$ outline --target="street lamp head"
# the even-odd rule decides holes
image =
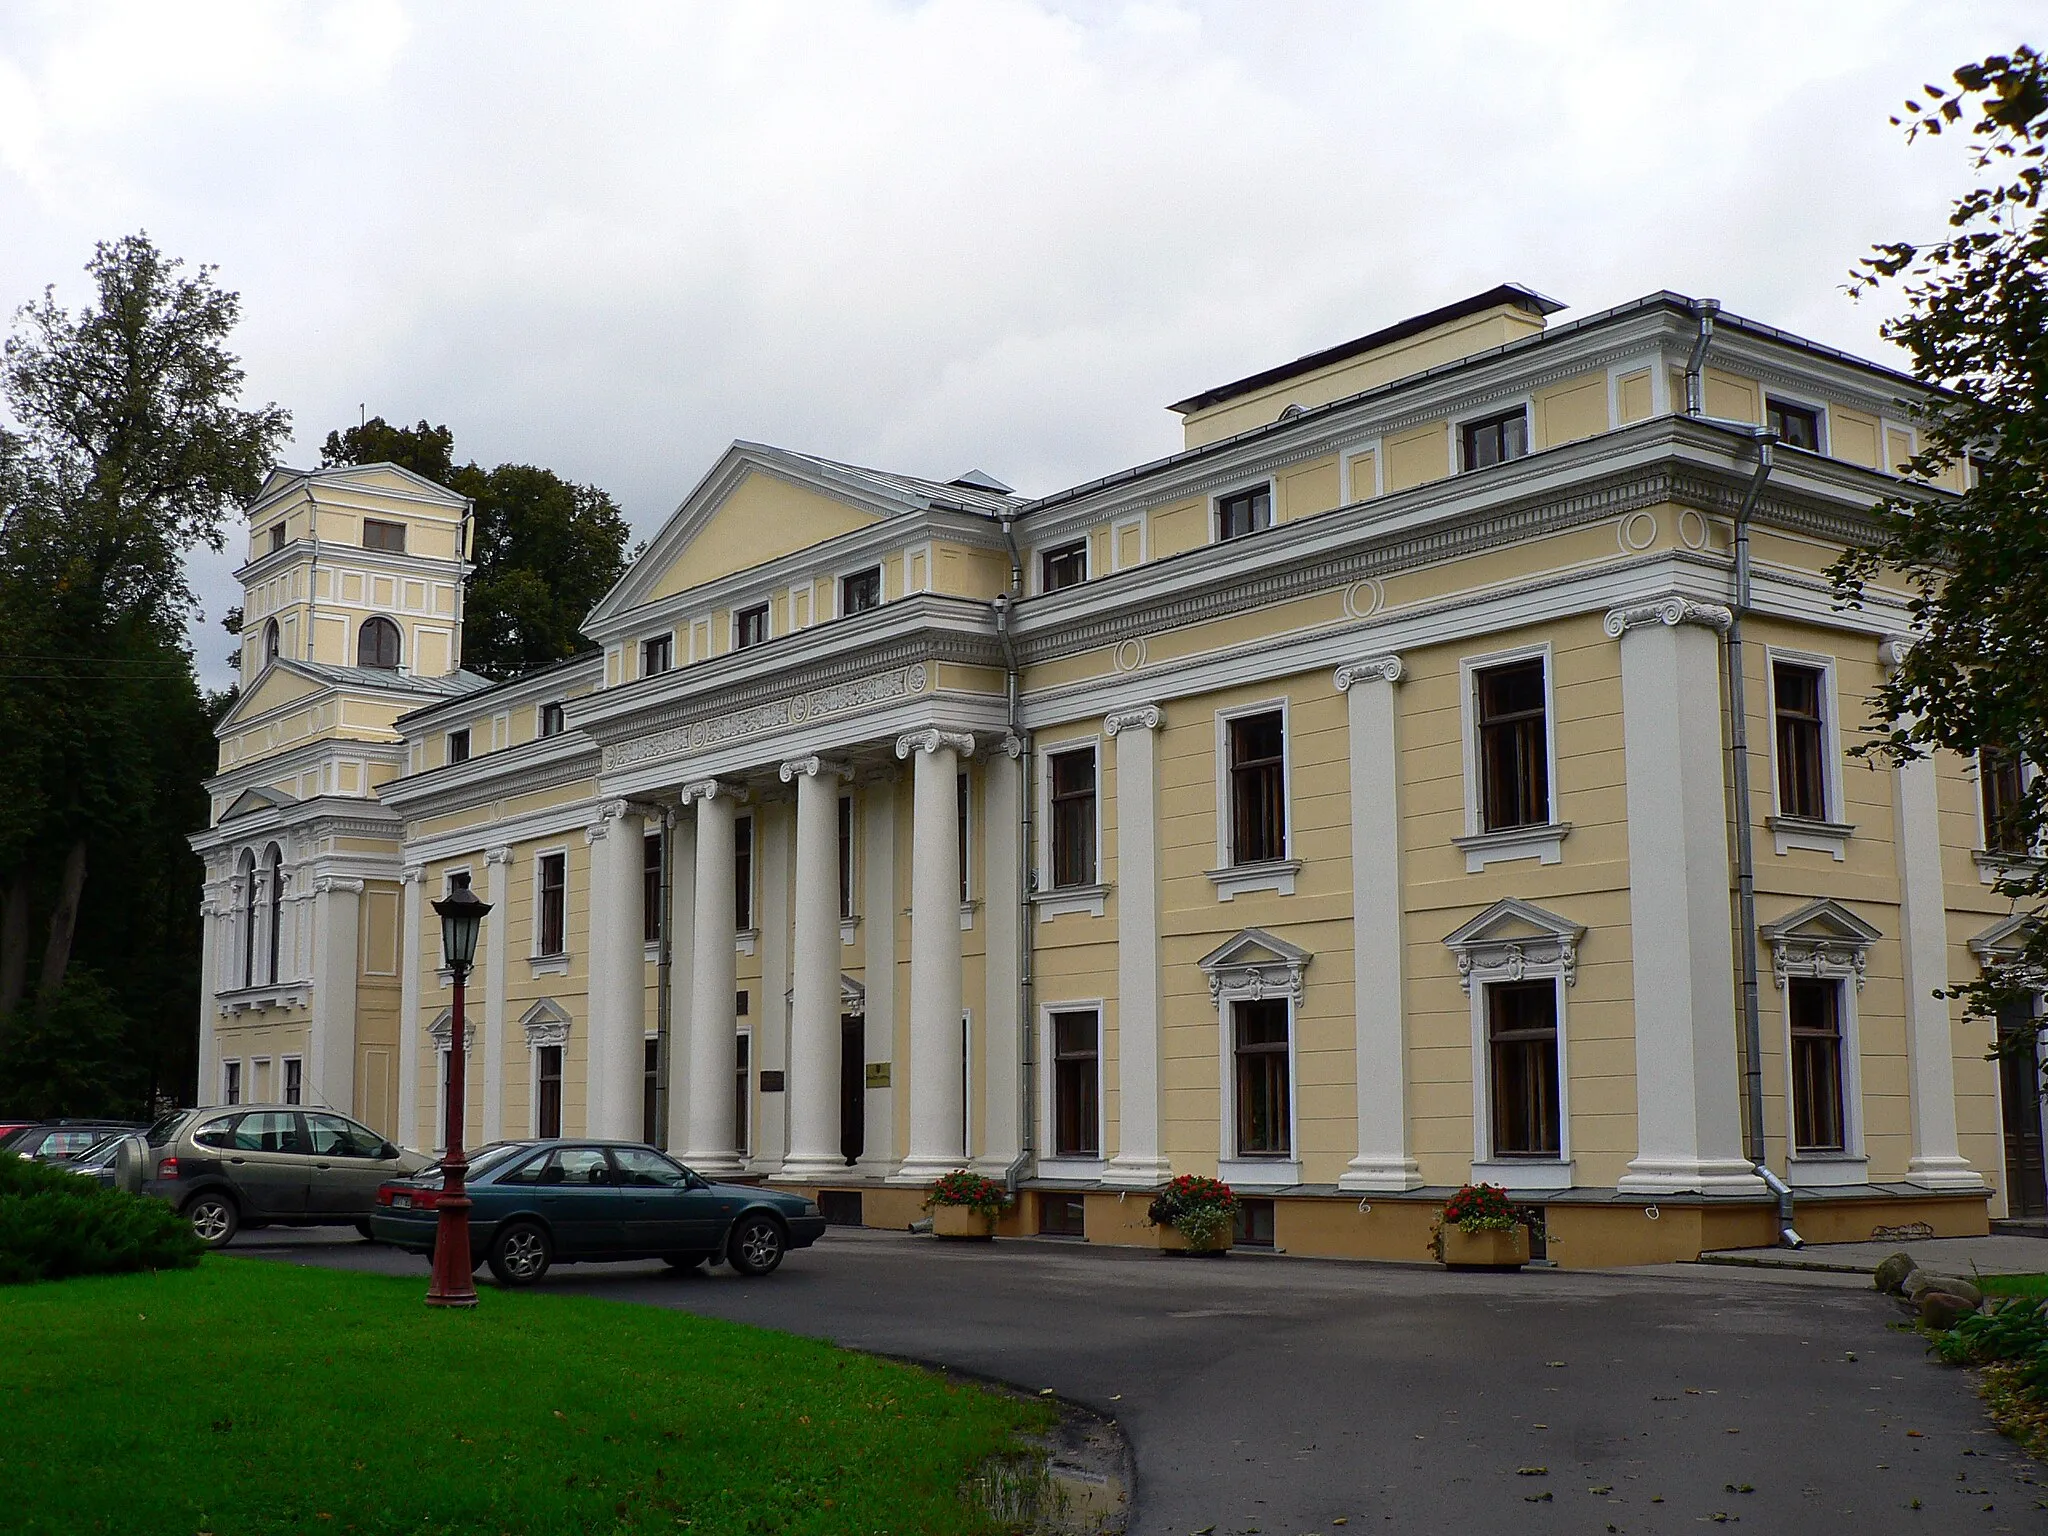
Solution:
[[[466,872],[451,876],[449,894],[431,904],[442,922],[445,962],[458,973],[466,972],[473,965],[483,918],[492,910],[491,905],[478,898],[470,888],[470,877]]]

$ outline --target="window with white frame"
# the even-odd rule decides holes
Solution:
[[[1091,744],[1048,752],[1046,759],[1049,803],[1049,875],[1052,889],[1092,886],[1098,882],[1097,836],[1098,800],[1096,748]]]
[[[1789,977],[1786,986],[1791,1058],[1790,1069],[1795,1154],[1838,1153],[1845,1151],[1843,981],[1831,977]]]
[[[751,1141],[751,1031],[739,1031],[735,1039],[734,1120],[735,1151],[743,1158],[750,1155]]]
[[[1040,555],[1040,591],[1050,593],[1080,584],[1088,580],[1088,540],[1081,538],[1043,550]]]
[[[2022,857],[2031,851],[2024,816],[2028,779],[2022,759],[2015,754],[1988,747],[1978,753],[1979,796],[1983,830],[1984,851]]]
[[[1492,466],[1525,456],[1529,451],[1529,434],[1526,408],[1519,406],[1512,410],[1461,423],[1459,429],[1461,471],[1470,471]]]
[[[880,606],[882,602],[882,575],[879,565],[842,576],[839,583],[840,613],[842,617],[865,612]]]
[[[266,851],[265,872],[267,903],[268,982],[275,985],[280,979],[284,909],[283,903],[285,879],[283,869],[283,855],[280,845],[272,842]]]
[[[1823,666],[1775,658],[1772,665],[1774,740],[1779,815],[1815,821],[1834,821],[1829,760],[1831,729],[1828,706],[1828,670]]]
[[[563,1093],[563,1045],[539,1045],[535,1050],[535,1135],[543,1139],[559,1138],[563,1133],[562,1111]]]
[[[1822,413],[1818,409],[1797,404],[1774,397],[1766,397],[1766,425],[1786,445],[1817,453],[1822,451]]]
[[[282,1103],[299,1106],[303,1101],[303,1060],[295,1056],[283,1057]]]
[[[1305,997],[1305,973],[1313,957],[1306,951],[1262,929],[1247,928],[1198,962],[1218,1009],[1221,1104],[1219,1135],[1223,1153],[1219,1172],[1226,1181],[1268,1185],[1297,1182],[1295,1119],[1295,1020]]]
[[[1284,711],[1274,708],[1227,717],[1224,724],[1228,787],[1228,861],[1232,866],[1265,863],[1288,859],[1288,818],[1286,772],[1286,732]]]
[[[1550,736],[1545,658],[1540,655],[1473,669],[1471,676],[1477,786],[1478,832],[1487,833],[1551,824],[1552,816],[1549,771]]]
[[[1287,999],[1279,998],[1238,999],[1229,1004],[1231,1017],[1235,1151],[1240,1158],[1292,1156],[1291,1011]]]
[[[1049,1014],[1051,1081],[1050,1107],[1052,1156],[1060,1158],[1091,1160],[1102,1157],[1101,1112],[1101,1051],[1099,1010],[1089,1009],[1056,1009]]]
[[[536,955],[543,957],[560,956],[566,952],[566,851],[542,853],[535,861],[535,925]]]
[[[1561,1154],[1561,1062],[1559,1048],[1559,981],[1547,979],[1489,983],[1485,987],[1490,1153],[1495,1159],[1557,1159]]]
[[[855,916],[855,819],[853,797],[842,794],[838,802],[837,837],[838,856],[837,867],[839,886],[839,914],[842,922],[850,922]]]
[[[1273,522],[1271,486],[1263,484],[1258,486],[1220,496],[1216,500],[1216,537],[1219,542],[1240,538],[1271,527]]]
[[[238,1060],[228,1060],[223,1062],[223,1103],[230,1105],[240,1105],[243,1101],[243,1063]]]
[[[641,677],[647,677],[665,673],[673,668],[674,662],[674,637],[672,633],[645,639],[641,645]]]
[[[538,706],[537,719],[538,735],[543,738],[555,736],[563,733],[565,726],[565,716],[564,705],[559,702],[547,702]]]
[[[663,838],[660,832],[643,836],[642,904],[643,943],[658,943],[663,935],[664,881]]]
[[[734,818],[734,925],[736,931],[744,933],[754,928],[754,862],[755,822],[751,814]]]
[[[1771,951],[1774,983],[1783,995],[1791,1151],[1794,1161],[1806,1160],[1797,1182],[1845,1184],[1859,1182],[1866,1176],[1859,1131],[1860,1072],[1856,1042],[1856,994],[1862,985],[1870,949],[1880,936],[1879,930],[1841,902],[1821,897],[1758,930]]]
[[[239,913],[241,928],[241,953],[237,985],[245,987],[255,986],[256,937],[258,918],[257,867],[254,850],[244,850],[238,859]]]
[[[769,604],[762,603],[735,611],[733,649],[745,649],[765,643],[769,638]]]
[[[467,727],[447,732],[446,739],[446,762],[451,765],[467,762],[471,756],[471,732]]]

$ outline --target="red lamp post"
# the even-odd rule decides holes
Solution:
[[[431,1306],[472,1307],[478,1302],[473,1282],[469,1224],[470,1203],[463,1184],[468,1167],[463,1141],[466,1100],[465,998],[467,974],[474,961],[483,918],[492,908],[471,891],[467,874],[456,874],[446,897],[431,904],[442,922],[445,958],[452,972],[453,992],[444,1132],[443,1191],[438,1206],[438,1222],[431,1283],[426,1300]]]

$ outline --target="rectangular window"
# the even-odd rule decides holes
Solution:
[[[643,836],[643,943],[659,943],[663,930],[663,859],[661,834]]]
[[[447,733],[447,762],[451,765],[468,761],[471,755],[471,732],[466,728]]]
[[[300,1058],[290,1057],[283,1060],[283,1102],[292,1105],[302,1104],[303,1080],[303,1063]]]
[[[1817,410],[1767,398],[1766,411],[1767,425],[1785,445],[1816,452],[1821,452],[1820,414]]]
[[[674,639],[672,633],[643,640],[641,648],[641,676],[646,677],[665,673],[673,667]]]
[[[1273,1248],[1274,1242],[1275,1202],[1270,1199],[1245,1198],[1240,1200],[1232,1240],[1234,1246]]]
[[[1832,979],[1792,978],[1787,983],[1792,1059],[1793,1112],[1795,1151],[1805,1153],[1845,1151],[1843,1100],[1843,1050],[1841,1010],[1841,982]]]
[[[1052,1140],[1055,1157],[1099,1158],[1101,1154],[1099,1018],[1093,1010],[1058,1012],[1051,1015],[1053,1066]]]
[[[1241,1156],[1287,1156],[1291,1150],[1291,1128],[1289,1066],[1289,1004],[1283,999],[1232,1002],[1237,1154]]]
[[[841,577],[840,585],[840,616],[849,616],[880,607],[882,599],[881,571],[878,566]]]
[[[1045,550],[1041,555],[1041,590],[1048,593],[1083,583],[1088,579],[1087,559],[1088,547],[1086,538]]]
[[[1051,884],[1054,889],[1094,885],[1097,881],[1097,793],[1096,754],[1093,745],[1049,754],[1047,761],[1051,816]]]
[[[960,900],[963,907],[971,900],[970,863],[970,813],[971,799],[969,777],[964,770],[956,775],[956,823]]]
[[[224,1102],[229,1105],[239,1105],[242,1101],[242,1064],[238,1061],[228,1061],[223,1064],[224,1079],[223,1084],[223,1094]]]
[[[1474,672],[1481,830],[1487,832],[1547,824],[1551,819],[1548,773],[1548,739],[1544,659],[1536,658]]]
[[[735,1049],[736,1071],[734,1083],[734,1121],[736,1150],[743,1157],[750,1155],[750,1056],[751,1034],[742,1031],[736,1036]]]
[[[1220,542],[1245,536],[1272,527],[1271,491],[1269,487],[1261,486],[1254,489],[1221,497],[1217,500],[1217,537]]]
[[[765,603],[737,611],[735,615],[734,649],[742,649],[763,644],[769,637],[769,606]]]
[[[535,1122],[537,1137],[545,1139],[562,1136],[563,1047],[559,1046],[540,1046],[536,1052],[537,1092]]]
[[[566,852],[542,854],[537,861],[537,913],[536,926],[539,955],[556,956],[565,953],[566,881]]]
[[[1085,1236],[1085,1202],[1080,1195],[1041,1193],[1038,1202],[1040,1235],[1049,1235],[1080,1238]]]
[[[1561,1154],[1560,1095],[1556,984],[1550,980],[1493,984],[1485,990],[1492,1153],[1497,1158],[1558,1158]]]
[[[1986,747],[1979,753],[1979,778],[1985,850],[1998,853],[2023,854],[2028,853],[2028,840],[2023,820],[2025,777],[2021,760],[2014,755]]]
[[[745,931],[754,928],[753,896],[754,820],[752,816],[736,817],[734,828],[734,888],[735,894],[734,923],[736,930]]]
[[[538,709],[538,735],[543,738],[562,734],[565,728],[564,705],[559,702],[542,703]]]
[[[1287,857],[1284,715],[1278,710],[1229,719],[1228,724],[1231,864],[1239,865],[1281,860]]]
[[[1829,819],[1825,755],[1826,725],[1824,699],[1826,673],[1821,668],[1778,661],[1773,665],[1779,806],[1781,815],[1824,821]]]
[[[286,540],[286,529],[284,523],[280,522],[268,529],[268,552],[277,552],[284,548]]]
[[[362,548],[398,553],[403,553],[406,548],[406,527],[402,524],[365,518],[362,525]]]
[[[658,1103],[659,1037],[643,1039],[643,1142],[651,1146],[658,1145]]]
[[[1460,424],[1461,470],[1470,471],[1506,462],[1526,455],[1529,451],[1526,411],[1519,407],[1512,411]]]
[[[838,864],[840,911],[841,921],[850,921],[854,916],[854,861],[853,856],[854,808],[851,796],[841,796],[838,803]]]

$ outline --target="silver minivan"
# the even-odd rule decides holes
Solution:
[[[266,1103],[179,1111],[162,1118],[149,1129],[144,1192],[166,1200],[189,1217],[198,1236],[211,1247],[224,1247],[241,1227],[352,1225],[366,1237],[378,1187],[386,1180],[415,1173],[434,1164],[427,1154],[401,1149],[371,1129],[331,1110]]]

